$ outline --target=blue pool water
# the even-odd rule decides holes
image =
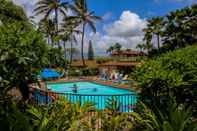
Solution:
[[[106,101],[110,99],[115,99],[118,101],[119,105],[121,111],[129,111],[132,106],[136,104],[137,100],[137,96],[133,91],[117,88],[110,86],[103,85],[90,82],[76,82],[72,83],[59,83],[47,84],[48,89],[52,90],[52,91],[60,93],[64,93],[68,100],[72,101],[70,102],[75,102],[80,101],[81,103],[82,104],[88,101],[94,103],[98,109],[105,109],[106,107]],[[74,91],[74,83],[77,87],[77,92]]]

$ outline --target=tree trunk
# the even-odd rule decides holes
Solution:
[[[73,50],[72,52],[73,46],[72,40],[71,40],[70,53],[70,67],[72,63],[72,62]]]
[[[64,57],[66,60],[66,49],[65,40],[63,45],[64,47]]]
[[[51,36],[51,44],[53,48],[55,44],[53,38]]]
[[[48,36],[47,38],[48,46],[50,43],[50,36]]]
[[[160,37],[158,33],[157,35],[157,43],[159,51],[160,51]]]
[[[55,16],[56,30],[56,36],[58,36],[58,32],[59,31],[58,27],[59,29],[58,24],[58,9],[55,9]],[[60,45],[60,41],[58,39],[57,43],[59,48],[61,48]]]
[[[19,83],[19,89],[21,93],[23,98],[22,98],[25,102],[28,98],[29,100],[29,92],[30,94],[29,89],[28,82],[25,80],[21,80]]]
[[[84,53],[83,47],[84,45],[84,40],[85,26],[87,24],[83,23],[83,28],[82,35],[81,48],[81,56],[83,64],[83,66],[85,66]]]

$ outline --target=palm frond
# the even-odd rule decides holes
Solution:
[[[37,15],[44,14],[50,10],[46,8],[47,9],[37,10],[35,14],[37,17]]]
[[[93,31],[95,34],[96,32],[96,28],[94,23],[93,22],[89,20],[88,22],[87,22],[90,27]]]

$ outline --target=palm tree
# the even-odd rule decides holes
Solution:
[[[54,44],[55,30],[55,24],[53,20],[49,19],[42,19],[39,23],[39,25],[38,30],[46,35],[48,42],[48,44],[50,44],[50,40],[53,46]]]
[[[76,43],[77,43],[76,36],[76,34],[81,34],[81,31],[77,29],[77,28],[80,23],[79,19],[71,16],[67,17],[65,17],[64,22],[62,25],[63,39],[65,41],[70,41],[70,65],[72,64],[72,60],[73,52],[74,51],[73,48],[73,42]]]
[[[121,45],[118,43],[117,42],[114,46],[114,50],[118,52],[121,51],[122,45]]]
[[[160,49],[160,37],[162,32],[162,28],[164,27],[163,17],[154,17],[156,18],[152,18],[152,19],[147,22],[149,22],[148,26],[150,27],[151,31],[151,32],[154,36],[155,34],[157,38],[157,44],[159,51]]]
[[[114,48],[114,46],[110,46],[106,51],[106,53],[110,53],[111,54],[113,52]]]
[[[145,33],[143,41],[144,39],[146,43],[145,47],[147,50],[147,52],[151,52],[150,51],[153,46],[151,42],[153,37],[152,33],[152,29],[151,31],[150,26],[146,27],[148,28],[143,29],[144,34]]]
[[[141,51],[139,52],[142,52],[145,46],[144,45],[146,44],[141,43],[143,44],[139,44],[135,47]]]
[[[68,8],[68,2],[64,2],[60,0],[41,0],[36,3],[36,8],[34,10],[36,14],[37,15],[44,14],[44,19],[48,18],[50,15],[54,13],[55,15],[54,20],[55,18],[55,27],[56,35],[58,35],[58,28],[59,20],[58,22],[59,12],[65,16],[66,16],[66,12]],[[58,43],[59,45],[59,42]],[[60,48],[60,45],[59,46]]]
[[[88,10],[86,0],[77,0],[74,5],[71,6],[71,8],[79,19],[81,20],[82,26],[82,33],[81,48],[81,55],[83,63],[84,67],[85,66],[84,55],[84,48],[83,50],[84,42],[84,38],[86,25],[87,25],[94,31],[92,32],[96,32],[95,21],[100,20],[101,20],[101,18],[97,16],[95,16],[93,11],[90,11]]]

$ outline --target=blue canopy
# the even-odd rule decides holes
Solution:
[[[44,68],[40,74],[41,78],[47,79],[52,78],[58,78],[62,75],[60,73],[52,69],[46,68],[45,69]]]

